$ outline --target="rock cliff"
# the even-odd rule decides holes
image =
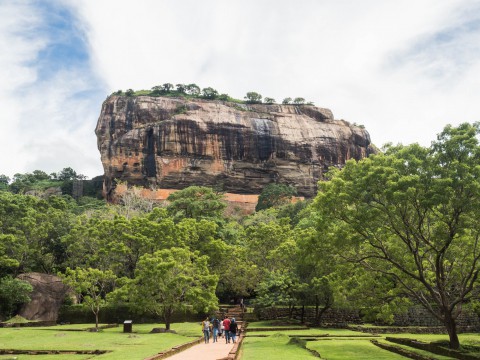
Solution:
[[[342,120],[335,120],[330,110],[307,105],[275,105],[259,104],[249,105],[209,100],[143,96],[110,96],[103,104],[96,130],[97,139],[105,174],[104,190],[107,198],[111,198],[117,181],[125,181],[130,184],[160,188],[181,189],[191,185],[213,186],[220,190],[241,194],[259,194],[265,185],[272,182],[279,182],[295,186],[300,196],[311,197],[315,195],[317,182],[330,166],[342,166],[348,158],[361,159],[373,152],[368,131]]]

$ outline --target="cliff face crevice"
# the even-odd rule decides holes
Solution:
[[[294,185],[301,196],[311,197],[315,195],[317,182],[330,166],[342,166],[348,158],[361,159],[373,152],[368,131],[342,120],[335,120],[331,111],[313,106],[277,105],[256,104],[248,105],[206,100],[140,96],[135,97],[111,96],[104,102],[96,129],[97,140],[105,173],[105,193],[110,197],[117,181],[121,180],[130,184],[163,188],[180,189],[192,185],[212,186],[225,191],[242,194],[258,194],[267,183],[278,182]]]

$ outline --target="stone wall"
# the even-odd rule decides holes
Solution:
[[[404,314],[399,314],[395,315],[394,320],[394,326],[426,326],[428,327],[443,326],[443,324],[431,314],[427,310],[421,306],[417,305],[418,306],[413,306]],[[457,321],[457,327],[467,327],[480,328],[480,319],[478,315],[474,313],[472,309],[465,307],[459,317]]]
[[[321,322],[323,324],[361,324],[360,312],[358,310],[342,309],[337,309],[329,309],[322,315]],[[275,307],[269,308],[255,309],[255,312],[260,320],[268,320],[289,317],[289,309],[285,307]],[[307,322],[314,323],[315,312],[314,308],[305,308],[304,321]],[[293,312],[293,318],[301,321],[302,310],[301,308],[295,308]]]
[[[438,328],[444,330],[442,323],[437,320],[434,316],[421,306],[413,306],[404,314],[399,314],[395,315],[393,327],[425,327]],[[321,319],[321,323],[331,325],[358,324],[363,323],[359,310],[339,309],[333,309],[326,310]],[[465,306],[457,321],[457,325],[459,329],[480,329],[480,317],[471,309]],[[255,309],[257,315],[259,320],[269,320],[289,317],[289,309],[286,307],[271,308]],[[314,308],[309,307],[305,309],[304,321],[312,323],[314,320]],[[295,308],[293,312],[293,319],[301,320],[301,308]],[[377,324],[381,326],[386,324]]]

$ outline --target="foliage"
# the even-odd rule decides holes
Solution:
[[[223,199],[223,195],[215,193],[211,188],[196,186],[192,186],[173,193],[168,198],[169,204],[167,208],[168,212],[176,219],[189,218],[199,219],[206,218],[220,218],[226,205]]]
[[[11,317],[18,309],[22,305],[30,301],[29,295],[33,289],[31,285],[27,282],[15,279],[9,276],[7,276],[0,279],[0,318],[7,319]]]
[[[273,207],[284,205],[290,202],[293,196],[294,196],[298,193],[295,188],[289,185],[272,183],[266,186],[262,191],[258,199],[258,202],[255,209],[257,211]]]
[[[255,300],[255,305],[261,307],[284,306],[292,307],[297,303],[298,299],[297,297],[299,288],[298,287],[299,280],[291,273],[279,270],[277,270],[269,273],[259,284],[256,290],[257,296]]]
[[[288,97],[284,99],[283,98],[282,104],[291,104],[292,100],[292,98]]]
[[[244,98],[248,104],[257,104],[262,102],[262,95],[258,94],[260,93],[252,92],[247,92],[246,96]]]
[[[333,239],[340,253],[346,260],[358,263],[370,271],[382,274],[403,290],[403,294],[422,305],[445,325],[450,337],[450,347],[459,348],[456,321],[464,303],[478,294],[479,250],[480,227],[477,220],[480,215],[480,147],[478,143],[479,124],[462,124],[457,127],[447,126],[434,143],[427,149],[417,145],[390,147],[385,154],[374,155],[359,162],[349,161],[341,172],[337,171],[332,174],[332,180],[320,185],[321,191],[316,198],[316,206],[330,223],[336,225],[332,229],[338,237]]]
[[[188,306],[192,306],[195,310],[207,313],[216,308],[217,301],[215,290],[218,280],[217,276],[209,274],[206,256],[199,256],[185,248],[172,248],[158,251],[152,254],[145,254],[141,258],[133,280],[116,294],[139,308],[151,312],[162,317],[166,325],[166,329],[170,329],[171,319],[173,312],[184,309]]]
[[[63,253],[60,241],[61,236],[69,231],[71,215],[68,211],[68,203],[62,198],[53,196],[45,200],[30,196],[13,194],[6,192],[0,192],[0,275],[15,274],[24,271],[31,271],[50,272],[56,269]]]
[[[301,97],[296,97],[293,101],[294,104],[299,105],[303,105],[305,103],[305,99]]]
[[[186,90],[187,94],[191,95],[196,96],[200,95],[200,87],[198,85],[194,84],[189,84],[186,86]]]
[[[203,98],[212,100],[217,98],[218,96],[218,91],[210,87],[208,87],[203,89],[202,90],[202,96]]]
[[[90,268],[83,269],[81,268],[73,269],[67,268],[64,274],[59,274],[62,278],[64,282],[78,293],[82,295],[82,304],[87,307],[89,307],[95,316],[95,325],[98,330],[99,318],[99,313],[102,307],[103,307],[107,304],[106,295],[108,292],[113,290],[116,277],[112,271],[110,270],[103,271],[98,269]]]
[[[264,103],[267,104],[273,104],[275,103],[275,99],[274,98],[266,97],[264,99]]]

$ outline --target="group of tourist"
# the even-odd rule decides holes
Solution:
[[[216,317],[212,317],[212,319],[206,318],[202,323],[202,330],[204,334],[205,343],[209,343],[210,338],[212,333],[213,342],[217,342],[219,337],[224,337],[227,344],[231,342],[235,343],[236,341],[237,334],[239,330],[238,325],[235,318],[230,318],[225,315],[223,320],[217,319]]]

